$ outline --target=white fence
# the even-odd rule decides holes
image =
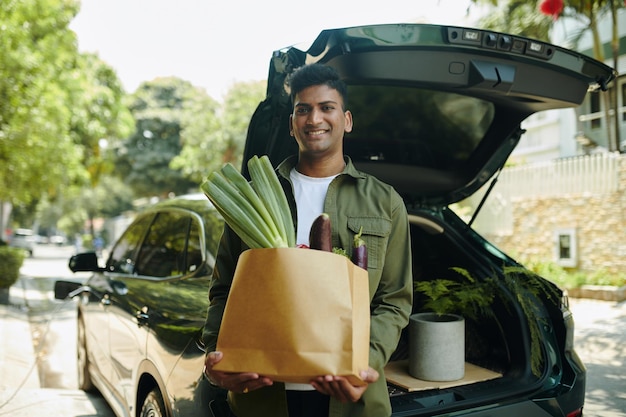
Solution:
[[[484,234],[507,234],[512,233],[513,223],[511,203],[519,199],[528,199],[602,195],[617,192],[620,186],[620,155],[609,153],[598,154],[555,160],[503,169],[496,184],[476,220],[474,226],[478,231]],[[469,204],[475,208],[483,194],[479,192],[469,200]]]

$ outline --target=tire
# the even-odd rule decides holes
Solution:
[[[162,395],[158,388],[154,388],[146,397],[143,403],[139,417],[165,417],[167,416]]]
[[[95,387],[92,382],[89,370],[90,365],[88,357],[87,340],[85,326],[83,319],[79,317],[78,319],[77,334],[77,371],[78,388],[86,392],[92,392],[96,391]]]

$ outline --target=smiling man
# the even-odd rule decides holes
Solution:
[[[224,373],[211,369],[222,357],[222,353],[215,351],[220,322],[232,280],[237,258],[245,248],[234,232],[226,227],[218,253],[212,286],[209,292],[211,303],[203,336],[209,351],[205,363],[205,375],[210,382],[229,390],[229,405],[237,417],[258,416],[320,417],[325,416],[382,417],[391,415],[391,407],[383,369],[397,345],[402,329],[407,325],[412,306],[411,253],[407,212],[402,199],[392,187],[356,169],[350,158],[343,154],[343,135],[352,131],[352,114],[347,108],[347,87],[333,68],[313,63],[295,70],[289,80],[293,110],[289,121],[290,133],[298,143],[298,153],[282,162],[277,170],[295,219],[297,244],[307,244],[312,221],[323,212],[331,217],[333,246],[349,249],[355,236],[360,230],[368,248],[368,268],[371,314],[369,368],[362,370],[361,377],[367,384],[355,387],[344,377],[323,374],[306,384],[285,384],[254,373]]]

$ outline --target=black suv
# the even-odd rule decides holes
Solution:
[[[291,47],[276,51],[271,58],[266,99],[258,107],[251,119],[243,161],[255,155],[268,155],[275,164],[298,150],[287,129],[291,105],[285,81],[290,72],[305,63],[316,62],[335,67],[349,86],[349,107],[354,117],[354,130],[345,136],[345,150],[357,167],[393,185],[404,198],[410,216],[415,281],[449,275],[451,267],[463,268],[474,276],[504,278],[506,268],[522,266],[484,239],[447,207],[477,191],[499,171],[523,134],[520,124],[527,116],[542,110],[579,106],[590,89],[605,89],[615,76],[614,70],[584,55],[530,39],[475,29],[415,24],[391,24],[324,30],[307,50]],[[84,287],[72,282],[57,282],[56,297],[78,296],[78,340],[79,378],[81,389],[99,388],[118,416],[210,416],[209,401],[225,393],[210,387],[202,377],[203,353],[199,335],[208,303],[207,290],[222,222],[205,197],[172,199],[140,215],[114,247],[105,267],[99,267],[95,254],[75,255],[69,263],[73,271],[95,271]],[[469,323],[473,340],[466,361],[497,376],[475,381],[409,391],[388,378],[393,416],[581,416],[584,404],[585,370],[573,347],[573,319],[559,290],[545,281],[558,297],[523,295],[532,307],[537,326],[533,326],[512,291],[493,306],[494,315]],[[531,329],[539,329],[540,367],[531,366]],[[394,364],[407,359],[406,341],[403,337],[393,358]],[[423,310],[422,298],[416,297],[414,312]]]
[[[496,248],[462,221],[448,206],[473,194],[500,170],[522,135],[521,122],[536,111],[579,106],[590,89],[605,89],[615,76],[614,70],[586,56],[545,43],[516,36],[468,28],[413,24],[391,24],[324,30],[306,51],[291,47],[275,52],[271,60],[266,99],[258,107],[250,124],[244,158],[266,154],[276,163],[298,150],[288,131],[288,119],[292,109],[285,81],[292,70],[304,64],[317,62],[334,67],[348,85],[348,105],[354,120],[353,131],[345,136],[344,149],[358,169],[372,174],[395,187],[405,200],[411,224],[414,281],[436,278],[461,279],[450,268],[462,268],[474,276],[505,278],[505,271],[524,269],[514,260]],[[472,337],[466,353],[468,361],[502,376],[473,384],[448,384],[443,388],[409,391],[388,381],[394,416],[470,415],[475,416],[580,416],[584,405],[585,369],[573,349],[573,321],[565,299],[550,297],[547,290],[537,297],[528,296],[537,326],[532,326],[520,305],[517,294],[510,294],[502,304],[493,306],[494,315],[466,323]],[[531,330],[539,329],[541,364],[537,370],[531,363]],[[408,358],[404,338],[392,360],[401,361]],[[415,297],[414,312],[423,310],[423,298]],[[513,279],[531,279],[523,272]]]

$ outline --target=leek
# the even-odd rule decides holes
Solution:
[[[201,185],[201,189],[222,216],[225,221],[249,248],[268,248],[295,247],[295,231],[290,209],[286,197],[275,172],[268,157],[265,155],[260,158],[255,156],[249,160],[248,165],[252,181],[249,183],[238,170],[228,163],[219,170],[211,173]]]

